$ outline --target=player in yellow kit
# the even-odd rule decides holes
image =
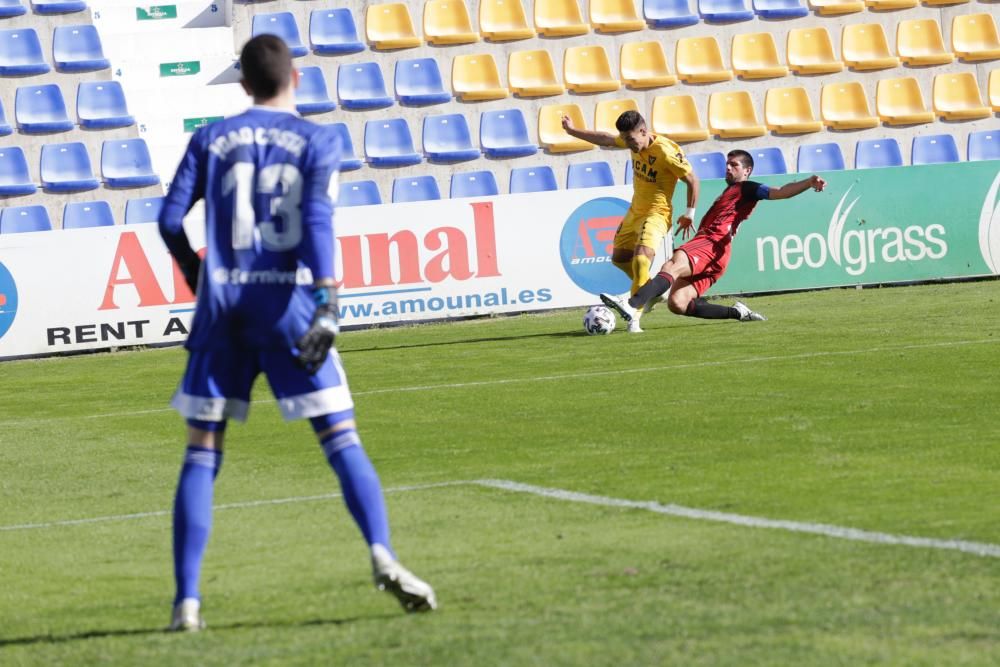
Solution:
[[[638,112],[629,110],[621,114],[616,122],[617,136],[607,133],[574,128],[568,116],[562,117],[562,126],[569,135],[600,146],[630,148],[634,190],[631,205],[616,233],[613,244],[612,262],[632,279],[630,294],[634,294],[649,278],[649,271],[657,249],[670,229],[672,212],[671,201],[677,182],[682,181],[687,185],[687,211],[677,221],[684,227],[693,223],[700,182],[678,145],[664,136],[654,135],[648,130],[644,119]],[[629,321],[628,329],[630,333],[641,333],[638,316]]]

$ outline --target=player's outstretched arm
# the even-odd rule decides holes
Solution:
[[[820,192],[825,188],[826,184],[825,180],[815,174],[806,179],[789,183],[777,188],[770,188],[768,198],[772,200],[792,198],[810,189]]]
[[[698,198],[700,191],[700,182],[693,170],[680,179],[687,186],[687,209],[684,214],[678,217],[677,222],[678,232],[683,232],[682,238],[687,239],[691,231],[696,213],[696,207]]]
[[[616,146],[616,137],[608,133],[574,128],[571,120],[568,116],[564,115],[561,120],[563,129],[570,135],[576,138],[584,140],[596,145],[610,147]]]

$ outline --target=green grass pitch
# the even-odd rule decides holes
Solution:
[[[217,511],[201,584],[209,631],[195,635],[165,634],[173,591],[169,512],[184,444],[183,422],[165,407],[182,369],[185,353],[177,348],[2,363],[0,372],[0,665],[241,665],[1000,665],[1000,558],[946,550],[871,543],[670,516],[641,509],[587,504],[471,484],[434,484],[496,479],[607,497],[928,538],[1000,544],[1000,281],[874,290],[841,290],[753,298],[749,304],[771,317],[765,323],[706,322],[655,312],[644,319],[645,335],[584,336],[579,311],[347,333],[339,343],[355,395],[362,437],[386,488],[395,546],[405,564],[436,587],[441,609],[430,615],[407,616],[390,597],[373,590],[363,541],[337,496],[337,484],[304,422],[285,426],[260,380],[248,424],[230,426],[225,462],[216,489]]]

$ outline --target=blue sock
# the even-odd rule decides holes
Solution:
[[[362,447],[357,433],[353,428],[332,433],[320,442],[328,460],[338,477],[347,507],[369,545],[380,544],[392,552],[389,536],[389,527],[386,509],[379,479],[375,470]]]
[[[222,453],[189,444],[186,452],[175,498],[173,521],[173,548],[177,591],[174,604],[185,598],[200,598],[198,587],[202,560],[211,528],[214,478],[218,473],[222,460]]]

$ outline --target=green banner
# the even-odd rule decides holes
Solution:
[[[224,116],[209,116],[211,117],[189,118],[183,120],[184,133],[191,133],[198,129],[216,121],[223,120]]]
[[[200,73],[200,61],[185,61],[187,62],[167,63],[160,64],[160,77],[183,76],[194,75]]]
[[[161,5],[163,6],[136,7],[136,20],[141,21],[171,19],[177,19],[177,9],[176,5]]]

